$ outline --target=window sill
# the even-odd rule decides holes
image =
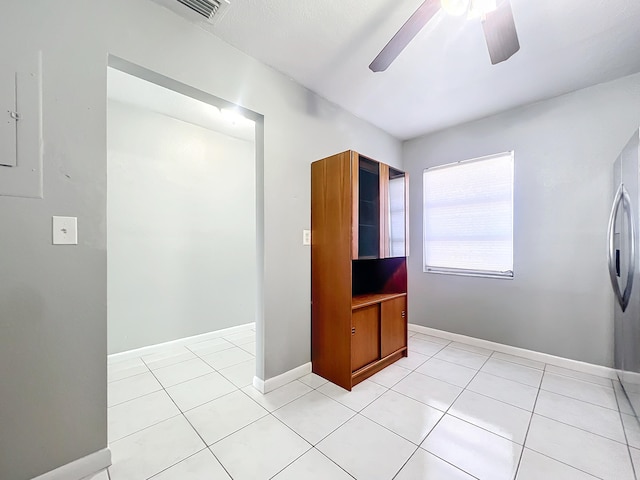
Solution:
[[[501,272],[492,271],[472,270],[456,269],[438,268],[425,266],[423,269],[423,273],[448,275],[463,276],[474,277],[489,278],[505,280],[514,280],[514,275],[513,271]]]

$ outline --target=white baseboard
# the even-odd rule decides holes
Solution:
[[[282,386],[310,373],[312,370],[312,364],[309,362],[286,372],[275,377],[270,378],[264,381],[255,376],[253,380],[253,386],[259,391],[264,394],[268,393]]]
[[[261,379],[256,376],[254,376],[253,381],[253,387],[261,393],[263,394],[266,393],[265,390],[265,384],[264,380]]]
[[[56,469],[36,477],[31,480],[81,480],[98,473],[111,465],[111,453],[109,448],[105,448],[60,467]]]
[[[228,335],[246,330],[255,327],[255,322],[245,324],[205,333],[148,346],[113,354],[108,355],[108,359],[109,363],[117,362],[150,354],[166,349],[168,347],[173,347],[182,346]]]
[[[602,377],[613,379],[617,378],[616,370],[612,368],[557,356],[485,340],[414,324],[408,324],[408,330],[420,333],[479,347],[507,354],[515,355],[536,361],[582,372]]]

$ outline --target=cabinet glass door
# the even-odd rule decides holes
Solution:
[[[407,256],[406,239],[406,207],[405,203],[406,197],[406,188],[405,173],[389,167],[388,202],[388,227],[387,231],[390,257],[402,257]]]
[[[379,258],[380,242],[380,171],[378,162],[373,161],[360,157],[359,161],[358,182],[358,259],[365,259]]]

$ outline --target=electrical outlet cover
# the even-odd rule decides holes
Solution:
[[[53,245],[78,245],[77,224],[77,217],[67,217],[53,216],[52,226],[53,230]]]

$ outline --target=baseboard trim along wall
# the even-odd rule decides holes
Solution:
[[[613,379],[617,378],[616,370],[612,368],[557,356],[485,340],[414,324],[408,324],[408,330],[411,331],[479,347],[496,351],[502,353],[514,355],[556,366],[570,369],[602,377]]]
[[[302,365],[277,376],[268,379],[264,381],[254,376],[253,382],[253,386],[260,392],[264,394],[268,393],[282,386],[310,373],[311,373],[312,369],[311,361]]]
[[[255,327],[255,322],[245,324],[183,338],[143,347],[118,353],[108,355],[109,362],[125,360],[151,354],[171,346],[182,346],[223,336],[246,330]]]
[[[105,469],[111,465],[111,453],[109,448],[105,448],[60,467],[56,469],[34,478],[31,480],[81,480],[98,473]]]

